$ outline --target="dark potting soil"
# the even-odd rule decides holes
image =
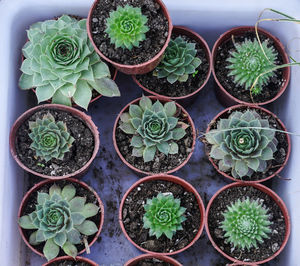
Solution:
[[[140,261],[136,264],[134,265],[137,266],[153,266],[151,265],[160,266],[172,266],[173,264],[168,263],[156,258],[147,258],[149,259],[144,259]]]
[[[121,129],[117,128],[116,131],[116,142],[120,152],[127,162],[137,168],[143,171],[151,173],[165,173],[175,168],[183,163],[191,152],[193,143],[193,136],[191,126],[186,129],[186,135],[181,139],[175,142],[179,145],[179,150],[178,154],[172,154],[166,155],[162,153],[157,150],[153,161],[145,163],[142,157],[136,157],[132,156],[132,151],[133,147],[130,145],[132,136],[123,132]],[[187,116],[178,109],[178,116],[175,113],[175,117],[178,117],[180,121],[188,124]]]
[[[233,43],[232,39],[229,39],[218,47],[214,65],[217,78],[224,88],[226,90],[233,96],[242,101],[251,103],[253,102],[250,95],[250,90],[243,87],[234,83],[234,77],[229,75],[230,70],[226,68],[230,63],[226,61],[230,56],[230,52],[234,51],[236,50]],[[284,69],[279,69],[274,72],[275,76],[270,79],[267,85],[264,85],[262,91],[259,95],[252,95],[255,103],[264,102],[270,100],[276,96],[280,90],[282,86],[286,81],[283,77],[283,73]],[[236,44],[244,42],[245,39],[252,40],[252,41],[256,39],[255,31],[248,31],[241,35],[234,35],[234,40]],[[277,54],[277,59],[275,62],[276,65],[280,65],[283,64],[283,58],[274,44],[274,41],[262,34],[259,34],[260,38],[262,42],[268,39],[268,47],[273,46]]]
[[[91,264],[84,262],[77,261],[71,260],[66,260],[62,262],[54,262],[48,265],[51,266],[91,266]]]
[[[215,199],[212,204],[208,216],[208,224],[210,233],[214,241],[222,251],[232,257],[242,261],[249,262],[261,261],[267,259],[280,249],[285,237],[286,230],[284,216],[280,208],[272,198],[263,192],[251,186],[245,186],[243,187],[233,187],[221,192]],[[264,243],[258,243],[257,248],[253,247],[248,250],[236,249],[229,243],[227,243],[224,237],[224,231],[220,228],[220,224],[224,219],[222,213],[228,209],[226,208],[239,199],[242,200],[247,198],[248,196],[250,200],[258,200],[262,204],[264,208],[268,208],[269,219],[272,223],[270,226],[271,231],[269,239],[264,239]]]
[[[76,196],[85,197],[86,199],[86,203],[91,203],[95,204],[100,207],[96,197],[91,191],[81,186],[77,183],[70,182],[67,179],[63,180],[58,180],[53,183],[49,183],[40,188],[36,191],[31,194],[24,206],[22,211],[21,216],[30,214],[31,212],[35,211],[37,203],[37,196],[39,192],[49,193],[49,189],[54,183],[61,187],[63,187],[68,184],[73,184],[76,189]],[[99,229],[99,227],[101,216],[100,208],[98,214],[92,217],[88,218],[88,220],[93,221]],[[32,230],[22,229],[25,237],[29,242],[30,234],[37,230]],[[43,254],[43,249],[45,242],[41,243],[42,244],[32,246],[37,250]],[[82,244],[75,245],[78,251],[79,252],[85,248],[83,241]],[[95,234],[87,237],[88,244],[92,241],[96,233]],[[61,248],[58,257],[66,255]]]
[[[74,172],[83,167],[91,158],[94,150],[94,138],[92,132],[84,122],[80,118],[72,116],[71,114],[60,110],[44,109],[35,113],[20,126],[16,134],[16,138],[15,142],[17,155],[21,162],[30,169],[42,174],[53,176],[63,176]],[[42,119],[43,115],[50,113],[55,117],[55,121],[62,121],[67,124],[68,131],[75,140],[72,145],[70,151],[65,153],[63,160],[53,159],[47,162],[39,157],[35,157],[35,151],[30,148],[32,141],[29,136],[30,131],[29,126],[29,121],[34,121],[38,118]]]
[[[158,78],[155,76],[153,76],[153,71],[143,75],[137,75],[136,77],[140,84],[146,88],[158,94],[170,97],[176,97],[185,96],[192,93],[201,87],[205,80],[206,80],[209,68],[209,62],[207,57],[205,48],[202,44],[197,42],[193,39],[187,36],[183,35],[178,35],[172,34],[172,40],[179,36],[189,43],[195,43],[197,52],[196,57],[200,58],[202,62],[196,70],[197,73],[193,78],[193,74],[189,75],[187,82],[181,82],[177,81],[173,84],[170,84],[167,80],[167,78]]]
[[[157,180],[153,181],[148,181],[139,185],[128,195],[125,201],[122,212],[122,220],[126,231],[131,239],[140,246],[150,251],[168,253],[181,249],[188,245],[195,237],[199,230],[202,217],[201,216],[197,200],[193,193],[185,190],[182,186],[172,182],[161,180]],[[158,239],[154,236],[149,237],[149,229],[143,229],[143,217],[145,213],[143,206],[147,199],[151,199],[161,193],[165,193],[167,192],[171,192],[175,198],[179,198],[181,201],[181,206],[186,208],[185,216],[188,219],[182,223],[183,230],[178,230],[173,236],[172,240],[168,239],[164,234]]]
[[[251,177],[246,176],[241,180],[248,181],[254,181],[264,179],[270,176],[276,172],[284,163],[286,159],[288,151],[288,143],[287,138],[285,133],[275,132],[275,136],[278,141],[277,150],[274,154],[274,159],[267,161],[267,170],[263,173],[261,172],[253,173]],[[280,130],[284,130],[275,118],[269,114],[259,109],[255,109],[257,113],[261,116],[262,119],[268,119],[270,127],[276,129]],[[233,111],[237,111],[246,112],[247,108],[243,108],[239,109],[235,109],[228,112],[222,116],[218,118],[219,119],[211,124],[211,129],[216,129],[217,123],[221,118],[228,118]],[[209,154],[212,146],[206,142],[205,148],[206,150],[206,154]],[[218,165],[218,160],[213,159],[216,165]],[[231,176],[231,170],[225,173]]]
[[[113,1],[109,0],[100,0],[97,4],[92,14],[91,25],[92,37],[99,50],[108,58],[115,62],[127,65],[137,65],[149,61],[159,53],[167,40],[169,27],[168,22],[163,13],[161,6],[154,0],[117,0]],[[105,33],[106,25],[106,21],[111,11],[116,10],[119,5],[123,7],[127,4],[134,7],[140,7],[143,15],[147,16],[148,20],[147,25],[150,29],[146,34],[146,39],[140,43],[139,47],[133,47],[132,50],[118,48],[116,49],[114,44],[110,44],[110,39],[107,33]]]

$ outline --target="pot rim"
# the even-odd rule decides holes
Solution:
[[[99,264],[98,264],[93,261],[89,259],[84,257],[80,257],[78,256],[74,259],[73,257],[67,256],[60,256],[62,257],[57,257],[48,262],[43,264],[42,266],[50,266],[51,263],[60,262],[58,261],[65,260],[69,261],[72,260],[81,262],[85,262],[88,263],[92,266],[99,266]]]
[[[144,259],[150,258],[154,258],[159,259],[165,262],[173,264],[173,266],[184,266],[176,260],[170,257],[162,255],[154,254],[143,254],[138,256],[134,258],[133,258],[126,262],[124,266],[132,266],[136,265],[133,263],[136,263]]]

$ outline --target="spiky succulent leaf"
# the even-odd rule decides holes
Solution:
[[[166,195],[160,193],[155,197],[151,199],[147,199],[147,203],[143,206],[146,212],[143,217],[144,227],[145,229],[149,229],[149,236],[155,235],[157,239],[164,234],[171,240],[173,236],[177,230],[182,230],[182,223],[187,219],[184,215],[186,208],[180,206],[180,199],[175,199],[172,194]]]
[[[145,33],[149,31],[149,29],[146,25],[148,20],[147,16],[143,15],[140,8],[127,5],[123,7],[119,6],[116,11],[111,11],[108,18],[106,22],[106,28],[105,32],[108,33],[109,38],[111,43],[115,44],[116,49],[120,47],[122,48],[131,50],[134,46],[139,47],[140,42],[146,39]]]
[[[277,57],[277,53],[272,46],[269,46],[267,40],[262,43],[263,51],[264,49],[265,55],[263,52],[257,40],[252,41],[246,39],[243,43],[239,44],[235,44],[235,51],[230,52],[230,57],[226,60],[230,63],[226,68],[230,69],[229,76],[233,76],[233,81],[237,84],[244,87],[245,89],[249,89],[255,81],[258,76],[263,73],[271,69],[275,66],[275,62]],[[272,71],[260,76],[253,90],[253,94],[257,94],[261,93],[264,85],[267,85],[271,77],[275,76],[275,72]]]
[[[110,72],[107,66],[100,58],[94,50],[92,45],[89,40],[85,26],[86,19],[79,21],[68,16],[64,15],[57,20],[49,20],[33,24],[27,32],[28,41],[24,46],[22,51],[25,58],[21,67],[22,74],[18,83],[22,89],[36,88],[36,94],[39,102],[52,99],[52,103],[71,105],[72,101],[86,109],[92,97],[92,90],[94,89],[99,93],[111,97],[120,95],[118,88],[113,80],[110,79]]]
[[[224,219],[221,223],[220,228],[225,232],[224,237],[227,238],[227,241],[237,248],[247,248],[248,250],[252,247],[257,247],[257,243],[263,243],[265,239],[270,237],[268,235],[271,231],[270,227],[271,223],[269,219],[268,210],[263,207],[261,203],[257,200],[251,200],[248,198],[244,200],[239,199],[226,208],[228,209],[223,213]]]

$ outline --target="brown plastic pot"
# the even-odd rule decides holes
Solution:
[[[85,183],[76,179],[70,177],[67,181],[71,183],[75,183],[90,191],[96,198],[97,200],[97,205],[99,206],[100,210],[100,221],[98,225],[97,224],[98,230],[93,239],[89,244],[90,248],[95,242],[99,236],[102,229],[103,224],[104,220],[104,206],[100,198],[93,188],[92,188]],[[31,194],[35,192],[41,188],[45,185],[54,183],[57,181],[55,180],[48,179],[38,183],[33,186],[24,196],[21,202],[18,213],[18,220],[23,215],[24,211],[25,208]],[[44,254],[40,252],[33,246],[29,243],[29,239],[27,239],[24,233],[25,229],[21,228],[18,224],[19,231],[25,244],[35,253],[41,256],[42,257],[44,257]],[[78,252],[78,255],[83,253],[87,250],[84,248]]]
[[[205,215],[205,210],[204,205],[200,196],[196,189],[192,185],[186,181],[178,177],[172,175],[158,174],[159,175],[148,176],[141,179],[132,185],[127,191],[123,197],[120,205],[119,212],[119,220],[120,226],[123,232],[126,237],[135,247],[139,249],[143,252],[148,253],[152,255],[163,255],[165,256],[170,255],[174,255],[180,253],[189,248],[198,240],[202,233],[204,225]],[[131,239],[127,233],[123,224],[123,207],[126,199],[133,189],[140,185],[141,183],[145,183],[150,181],[154,181],[159,180],[172,182],[181,186],[187,191],[192,192],[196,198],[198,203],[200,213],[202,220],[199,227],[198,231],[195,237],[188,245],[183,248],[173,252],[165,253],[153,252],[143,248],[137,244]]]
[[[241,104],[242,105],[236,105],[228,108],[222,111],[216,116],[213,119],[209,124],[206,133],[208,133],[211,129],[212,124],[213,124],[217,121],[222,118],[228,118],[229,114],[237,110],[245,109],[249,108],[250,109],[259,110],[271,116],[276,119],[276,120],[282,129],[283,131],[287,131],[286,127],[285,126],[281,120],[273,113],[265,108],[254,105],[250,105],[250,104],[245,105]],[[207,149],[206,150],[206,154],[214,167],[220,174],[229,179],[236,182],[257,183],[264,182],[272,178],[281,172],[287,163],[290,155],[291,149],[291,142],[289,134],[285,134],[288,146],[288,149],[286,154],[286,158],[283,164],[282,165],[276,172],[269,176],[263,179],[252,181],[245,181],[238,179],[237,179],[226,173],[221,171],[215,163],[213,159],[209,156]]]
[[[249,184],[251,183],[240,183],[236,182],[225,186],[218,190],[210,200],[206,209],[205,228],[210,241],[215,249],[222,255],[235,263],[232,265],[253,265],[251,266],[263,264],[273,259],[280,254],[286,245],[290,234],[290,219],[288,211],[285,204],[281,198],[273,191],[267,187],[261,184],[255,183]],[[230,188],[235,187],[240,187],[251,186],[263,192],[272,198],[277,204],[280,208],[284,216],[286,229],[285,237],[280,249],[271,256],[263,261],[251,262],[245,262],[238,260],[223,252],[219,247],[214,241],[210,233],[208,222],[208,218],[211,206],[213,202],[218,196],[221,192]]]
[[[68,256],[61,256],[63,257],[58,257],[42,265],[43,266],[51,266],[52,263],[62,263],[66,261],[73,261],[85,263],[89,264],[91,266],[98,266],[100,265],[86,258],[82,257],[76,257],[76,259],[73,258]]]
[[[95,8],[100,0],[95,0],[89,12],[87,20],[87,30],[89,38],[96,52],[104,59],[108,62],[112,64],[115,68],[122,72],[126,74],[144,74],[151,71],[158,65],[161,60],[163,56],[163,54],[171,38],[172,26],[173,28],[171,18],[167,9],[163,2],[160,0],[155,0],[157,4],[159,4],[161,7],[166,18],[168,22],[169,27],[167,40],[166,41],[160,52],[156,55],[150,60],[141,64],[133,65],[127,65],[118,63],[113,61],[104,55],[98,48],[94,42],[91,30],[91,25],[92,15]]]
[[[18,118],[14,123],[11,129],[10,134],[9,141],[10,149],[12,156],[21,168],[28,172],[32,174],[43,178],[59,180],[57,179],[63,179],[71,177],[80,177],[84,175],[95,158],[99,149],[100,141],[98,129],[92,120],[91,117],[80,111],[74,108],[62,105],[56,104],[46,104],[44,105],[40,105],[30,109],[25,112],[20,116]],[[16,145],[15,141],[17,132],[20,126],[31,116],[42,109],[51,109],[64,111],[71,114],[73,116],[78,118],[85,123],[87,127],[91,130],[94,138],[94,150],[92,156],[88,162],[81,168],[74,172],[67,175],[61,176],[50,176],[39,173],[31,169],[24,165],[18,157],[16,150]]]
[[[248,31],[255,31],[255,27],[251,26],[242,26],[240,27],[236,27],[229,30],[222,34],[215,43],[213,47],[212,54],[212,71],[214,79],[217,84],[216,89],[216,94],[219,101],[225,106],[231,106],[237,104],[246,104],[265,105],[271,103],[277,99],[283,94],[287,87],[290,80],[290,67],[283,68],[283,77],[284,81],[277,95],[273,98],[267,101],[258,103],[253,103],[245,102],[231,95],[223,86],[218,79],[215,72],[215,61],[219,46],[226,41],[232,38],[232,36],[242,35]],[[276,48],[281,56],[283,60],[283,64],[289,63],[289,58],[282,43],[281,43],[279,39],[267,31],[261,28],[258,28],[258,32],[264,35],[273,41]]]
[[[155,173],[147,172],[139,169],[128,163],[121,153],[118,147],[116,139],[116,130],[118,126],[121,114],[127,111],[128,110],[130,105],[133,104],[137,104],[141,98],[139,98],[134,100],[128,104],[121,110],[116,119],[115,122],[113,130],[113,141],[115,149],[118,155],[124,164],[128,166],[131,169],[136,172],[140,175],[148,175],[157,174]],[[193,142],[190,153],[183,163],[179,165],[175,168],[166,172],[165,174],[169,174],[177,171],[185,165],[189,160],[193,153],[195,147],[196,139],[196,132],[194,124],[192,119],[186,110],[181,106],[177,103],[175,102],[176,106],[182,110],[185,115],[186,113],[188,120],[190,126],[191,126],[193,138]],[[157,100],[161,101],[163,103],[170,101],[164,98],[162,98],[154,96],[149,96],[149,97],[152,101]]]
[[[172,34],[179,35],[183,35],[188,37],[192,39],[202,46],[202,47],[205,51],[206,56],[207,60],[209,63],[209,67],[208,72],[207,72],[205,81],[203,83],[198,89],[191,93],[187,95],[178,97],[171,97],[160,94],[154,92],[149,88],[144,87],[138,80],[135,75],[132,76],[134,81],[136,82],[138,86],[142,88],[146,93],[152,95],[167,99],[176,101],[181,104],[186,106],[187,105],[191,103],[196,97],[199,92],[207,83],[209,79],[211,72],[212,69],[211,54],[209,47],[204,39],[199,34],[192,30],[186,27],[182,26],[174,26],[172,32]]]
[[[179,262],[172,258],[167,256],[158,255],[150,254],[144,254],[130,260],[126,262],[124,266],[134,266],[138,264],[138,262],[143,261],[145,259],[149,259],[153,258],[158,259],[162,261],[170,264],[174,266],[183,266]]]

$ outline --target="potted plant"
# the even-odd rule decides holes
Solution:
[[[105,2],[96,0],[90,10],[87,21],[87,28],[89,37],[95,49],[100,56],[119,70],[127,74],[141,74],[146,73],[154,69],[160,61],[171,37],[172,25],[170,16],[165,6],[161,0],[155,0],[147,1],[141,0],[128,3],[120,1],[112,2]]]
[[[289,58],[281,42],[275,36],[263,29],[258,28],[261,46],[257,40],[254,27],[246,26],[231,29],[221,35],[215,43],[212,52],[212,70],[214,78],[217,84],[216,90],[217,96],[221,103],[227,106],[242,103],[254,103],[258,105],[265,105],[274,101],[283,94],[290,80],[290,67],[275,70],[276,66],[289,63]]]
[[[260,184],[240,183],[233,183],[222,188],[215,194],[209,202],[206,211],[206,218],[205,225],[207,234],[212,244],[217,251],[228,259],[236,263],[251,265],[262,264],[271,260],[277,256],[284,248],[288,240],[290,232],[290,220],[287,208],[284,203],[278,195],[270,189]]]
[[[86,184],[73,178],[61,180],[45,180],[33,186],[25,195],[21,203],[18,214],[18,218],[19,230],[24,241],[29,248],[38,255],[46,257],[48,261],[58,256],[65,254],[74,258],[78,255],[86,251],[89,253],[89,248],[97,239],[101,231],[104,219],[104,207],[99,197],[95,191]]]
[[[100,265],[86,258],[82,257],[76,257],[75,259],[71,257],[67,256],[63,256],[54,259],[42,265],[45,266],[98,266]]]
[[[78,20],[73,17],[64,15],[57,19],[49,20],[32,24],[27,32],[28,40],[22,50],[24,59],[21,68],[22,74],[19,80],[19,84],[20,88],[25,90],[34,88],[39,103],[51,99],[52,103],[70,106],[74,103],[86,110],[92,98],[96,98],[99,94],[110,97],[115,96],[120,96],[119,90],[116,84],[110,77],[110,71],[108,66],[100,58],[97,54],[88,38],[86,28],[86,19]]]
[[[140,266],[151,265],[170,266],[182,266],[182,264],[181,264],[174,259],[170,257],[160,255],[152,254],[144,254],[130,260],[126,262],[124,266]]]
[[[188,28],[181,26],[173,26],[171,39],[165,51],[163,59],[157,67],[152,71],[146,74],[142,75],[133,76],[134,81],[145,91],[150,94],[164,98],[183,102],[195,95],[205,86],[210,76],[211,70],[211,55],[210,50],[205,40],[200,35]]]
[[[198,193],[194,187],[184,180],[174,176],[160,174],[143,178],[138,181],[129,188],[123,197],[120,205],[119,214],[119,219],[122,230],[128,240],[141,251],[153,254],[167,255],[171,255],[179,253],[187,249],[193,245],[201,235],[203,228],[204,210],[204,206]]]
[[[48,104],[35,107],[28,110],[19,117],[12,126],[10,134],[10,148],[12,156],[16,161],[24,170],[42,178],[59,179],[78,176],[82,176],[87,170],[97,154],[100,142],[97,128],[89,116],[82,112],[76,109],[62,105],[52,104]]]
[[[289,158],[291,146],[290,142],[290,138],[284,125],[275,114],[261,107],[248,105],[237,105],[226,109],[218,114],[209,124],[205,135],[206,153],[214,167],[220,174],[234,181],[263,182],[277,175],[285,166]]]
[[[114,146],[121,160],[130,168],[139,173],[148,175],[152,173],[171,173],[176,171],[187,163],[193,152],[195,144],[195,130],[193,122],[189,115],[179,104],[153,96],[148,97],[144,96],[133,101],[124,107],[119,114],[114,124],[113,137]]]

